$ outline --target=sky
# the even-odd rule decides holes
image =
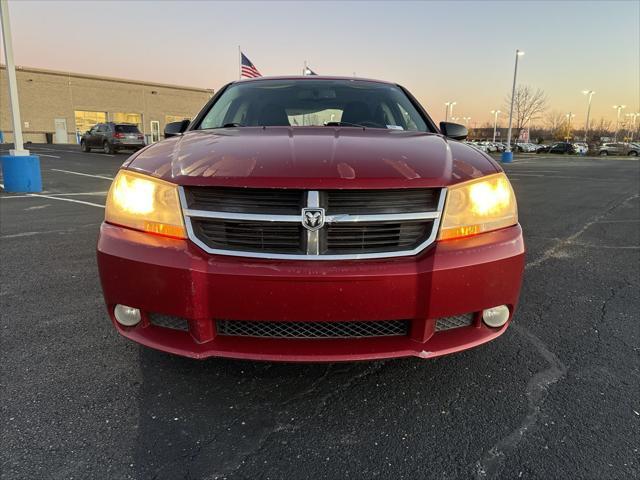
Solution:
[[[587,89],[597,91],[593,98],[591,119],[615,119],[614,104],[626,104],[623,114],[640,111],[640,1],[462,1],[286,2],[140,1],[50,1],[9,0],[16,65],[217,89],[238,77],[238,45],[264,75],[300,74],[305,60],[317,74],[356,76],[394,81],[410,89],[436,121],[444,120],[446,101],[455,101],[454,117],[471,117],[470,126],[481,126],[492,119],[491,109],[505,110],[505,98],[512,88],[515,49],[526,51],[519,63],[517,83],[541,89],[548,95],[549,110],[574,113],[577,124],[584,124],[587,100],[581,91]]]

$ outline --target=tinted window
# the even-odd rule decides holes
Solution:
[[[398,86],[359,80],[262,80],[260,81],[234,84],[225,91],[208,112],[197,128],[203,129],[218,128],[228,124],[237,124],[241,126],[336,126],[340,125],[347,126],[361,125],[370,128],[422,131],[429,131],[426,122],[402,90]]]
[[[115,131],[119,133],[139,133],[138,127],[135,125],[116,125],[115,127]]]

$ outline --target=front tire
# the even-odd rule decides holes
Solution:
[[[629,156],[637,157],[638,156],[638,152],[634,151],[632,151],[628,153],[628,157]]]
[[[602,151],[598,154],[601,156],[608,156],[608,152],[606,151]]]
[[[82,140],[81,143],[81,150],[86,153],[91,152],[91,149],[87,146],[86,141]]]
[[[105,141],[103,145],[103,150],[105,154],[113,154],[114,152],[114,150],[110,143],[107,141]]]

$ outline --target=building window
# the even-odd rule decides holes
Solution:
[[[179,122],[183,120],[190,120],[189,116],[187,115],[165,115],[165,123]]]
[[[140,131],[144,131],[142,121],[142,114],[136,113],[132,113],[114,112],[109,114],[112,122],[117,123],[128,123],[137,125]]]
[[[76,131],[82,134],[88,131],[92,127],[98,123],[102,123],[106,122],[106,112],[88,111],[74,111]]]

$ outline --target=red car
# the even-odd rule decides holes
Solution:
[[[150,347],[195,359],[215,356],[260,360],[307,361],[359,360],[409,356],[429,358],[471,348],[500,336],[506,329],[517,305],[523,273],[525,250],[513,190],[501,168],[489,156],[460,142],[468,134],[463,126],[442,122],[439,129],[410,93],[396,84],[368,80],[312,76],[256,79],[231,83],[219,91],[193,121],[167,125],[166,139],[135,154],[121,167],[109,192],[97,249],[99,271],[108,311],[117,330],[125,337]]]

